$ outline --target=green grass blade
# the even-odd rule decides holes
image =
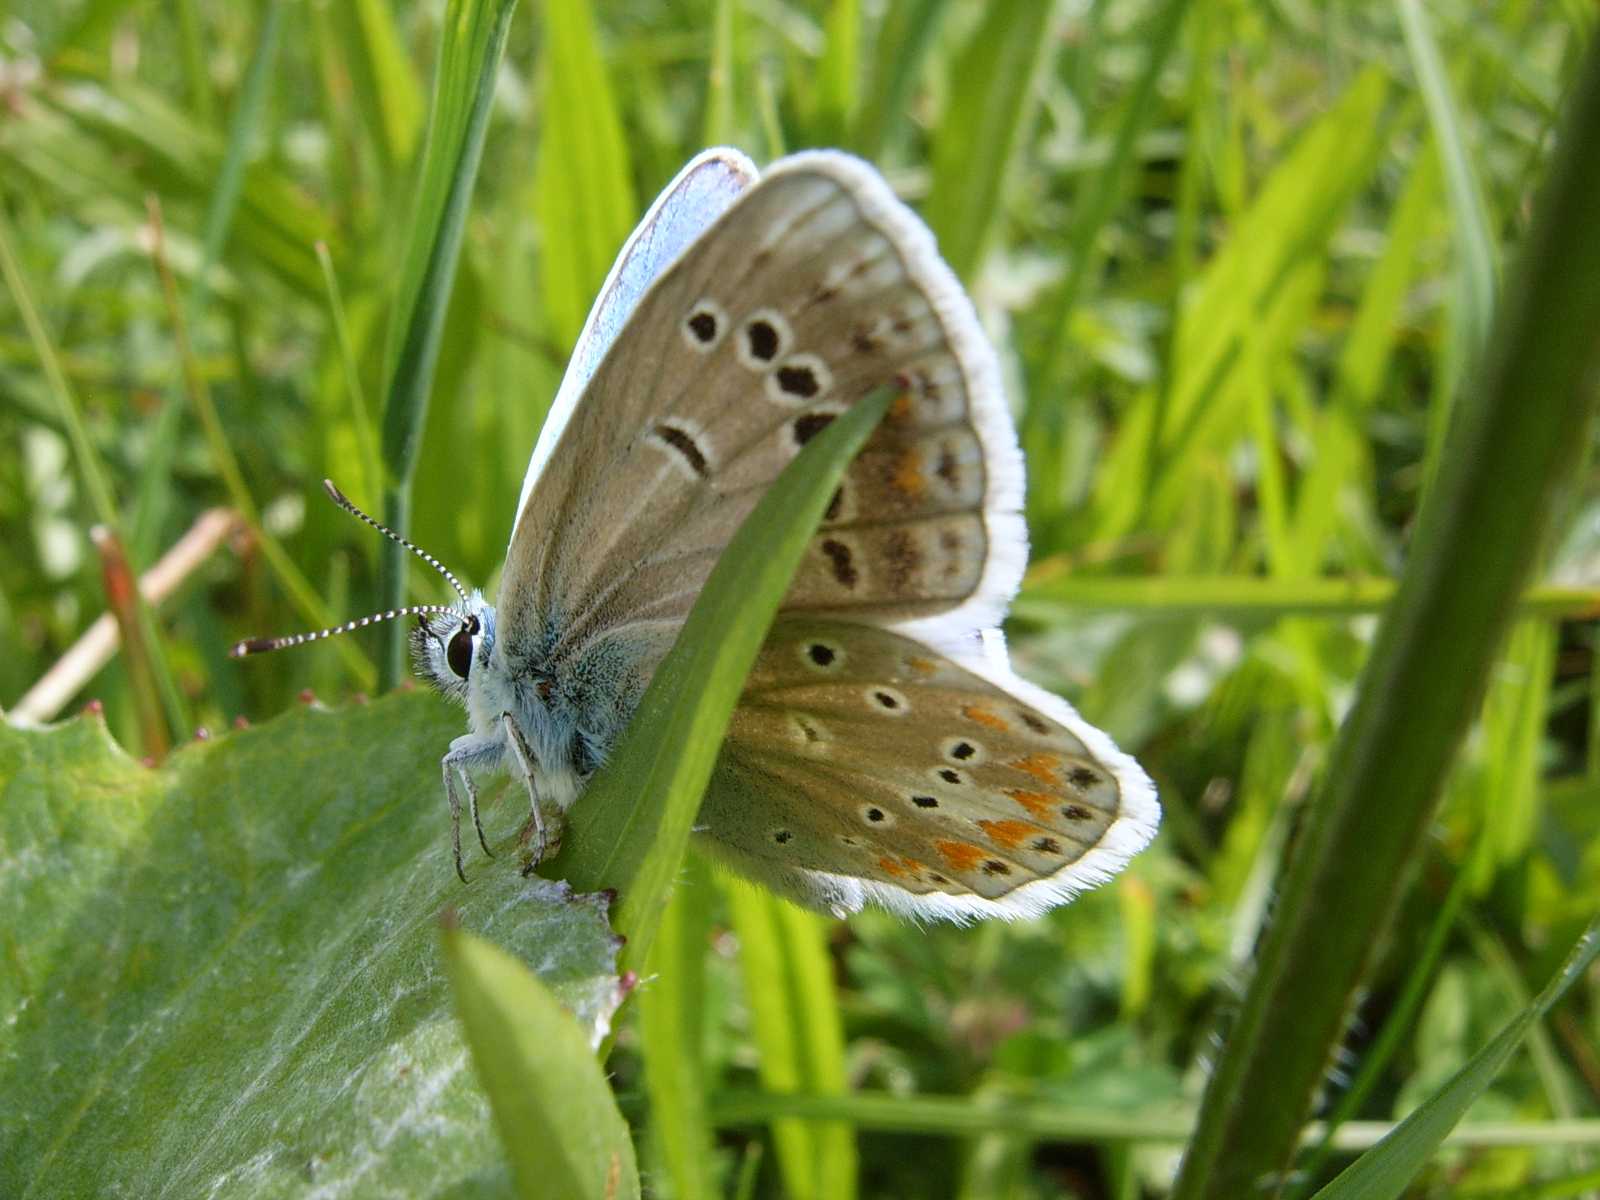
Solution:
[[[282,4],[274,0],[266,9],[229,129],[217,179],[205,213],[200,266],[186,300],[188,314],[203,312],[208,299],[210,273],[220,259],[238,207],[249,151],[259,130],[281,38]],[[135,502],[132,531],[136,559],[146,561],[156,553],[172,498],[171,475],[182,425],[183,386],[173,385],[164,402]],[[228,464],[219,461],[215,466],[225,482],[229,477]]]
[[[623,969],[642,968],[661,907],[677,873],[689,833],[743,684],[792,576],[846,466],[880,420],[892,395],[886,387],[858,402],[814,438],[760,500],[720,558],[670,652],[657,669],[623,742],[568,814],[562,852],[551,866],[551,875],[569,880],[580,892],[616,887],[620,897],[614,925],[629,940],[623,954]]]
[[[936,39],[936,35],[949,5],[949,0],[893,0],[878,26],[871,86],[863,100],[855,141],[856,148],[868,159],[878,159],[894,129],[906,119],[911,95]]]
[[[1487,337],[1496,301],[1497,273],[1494,245],[1485,203],[1472,163],[1460,112],[1421,0],[1399,0],[1398,8],[1405,40],[1434,134],[1434,140],[1442,162],[1463,280],[1464,327],[1468,357],[1474,357]]]
[[[544,23],[543,94],[539,151],[535,174],[534,206],[541,240],[539,262],[543,299],[555,341],[564,348],[573,345],[594,297],[638,215],[631,180],[630,159],[613,89],[600,52],[592,8],[588,0],[548,0],[542,7]]]
[[[816,143],[849,147],[853,145],[852,134],[859,103],[860,49],[862,18],[859,0],[832,0],[826,16],[824,53],[818,66],[819,86],[819,111],[813,138]]]
[[[390,316],[385,359],[385,398],[382,449],[386,471],[385,510],[389,526],[403,532],[409,524],[411,487],[464,229],[466,213],[478,169],[499,66],[516,0],[451,0],[444,17],[444,36],[417,194],[400,281]],[[382,545],[382,609],[403,607],[408,559],[404,549],[387,539]],[[387,650],[380,660],[380,685],[392,687],[403,674],[407,629],[395,621],[388,631]]]
[[[617,1107],[604,1071],[577,1022],[522,962],[478,937],[447,926],[443,938],[444,959],[458,1014],[511,1164],[518,1195],[528,1200],[554,1196],[585,1200],[624,1200],[641,1195],[638,1174],[628,1128]]]
[[[52,340],[45,327],[12,247],[13,238],[10,225],[0,212],[0,273],[25,327],[37,361],[68,437],[80,477],[96,519],[119,549],[126,545],[119,513],[99,454],[89,434],[79,399],[68,382]],[[135,582],[128,590],[127,605],[130,644],[143,646],[135,664],[149,671],[148,686],[160,699],[162,714],[147,714],[147,725],[164,716],[170,738],[156,739],[154,745],[186,738],[192,723],[168,663],[154,618],[137,584],[140,563],[126,564],[128,576]]]
[[[1076,576],[1060,574],[1061,565],[1048,560],[1031,573],[1013,609],[1013,617],[1045,623],[1069,619],[1074,611],[1127,611],[1146,618],[1189,619],[1200,615],[1241,622],[1262,622],[1297,616],[1337,618],[1382,612],[1396,593],[1395,581],[1382,578],[1273,579],[1242,575]],[[1523,617],[1585,619],[1600,611],[1600,589],[1540,584],[1528,589],[1517,601],[1516,613]]]
[[[712,47],[707,80],[703,140],[706,146],[728,145],[735,137],[734,101],[736,70],[736,34],[738,18],[737,0],[715,0],[712,30]]]
[[[1444,1086],[1405,1119],[1389,1136],[1362,1156],[1316,1193],[1314,1200],[1386,1200],[1400,1196],[1472,1104],[1485,1091],[1530,1030],[1600,956],[1600,919],[1591,924],[1564,964],[1534,1001],[1514,1018]]]
[[[422,91],[415,69],[406,54],[390,0],[351,0],[329,6],[344,47],[343,61],[351,76],[355,98],[364,122],[385,163],[393,170],[403,169],[411,160],[426,112]]]
[[[1165,0],[1153,19],[1153,28],[1147,42],[1145,61],[1118,123],[1107,163],[1093,175],[1085,194],[1077,197],[1067,239],[1068,273],[1054,301],[1049,327],[1056,331],[1053,351],[1040,378],[1049,386],[1065,377],[1067,359],[1077,351],[1076,340],[1070,335],[1069,322],[1094,263],[1098,261],[1094,244],[1124,191],[1138,140],[1151,124],[1157,84],[1177,42],[1192,0]]]
[[[1592,198],[1600,189],[1600,48],[1591,45],[1523,251],[1520,273],[1504,301],[1487,360],[1460,401],[1435,485],[1422,512],[1406,574],[1382,624],[1356,696],[1291,859],[1242,1009],[1207,1090],[1200,1122],[1174,1191],[1178,1200],[1233,1198],[1251,1191],[1284,1168],[1362,972],[1398,898],[1459,741],[1484,694],[1488,670],[1541,544],[1553,499],[1575,468],[1597,397],[1600,345],[1592,335],[1600,320],[1600,228],[1592,219]]]
[[[768,1091],[842,1096],[846,1091],[843,1037],[822,919],[745,882],[724,876],[728,906],[739,941],[746,1000],[750,1009],[762,1083]],[[805,1123],[780,1119],[772,1123],[772,1134],[786,1194],[798,1200],[847,1200],[855,1195],[857,1163],[853,1129],[844,1122]]]
[[[708,1070],[703,1005],[707,946],[711,937],[714,890],[708,866],[699,855],[688,856],[681,881],[665,905],[636,1002],[640,1052],[650,1104],[650,1129],[654,1146],[677,1197],[714,1196],[713,1134],[707,1113]]]
[[[1003,210],[1004,186],[1014,158],[1032,121],[1039,93],[1039,80],[1052,39],[1048,36],[1054,6],[1034,0],[993,0],[983,21],[954,63],[944,122],[934,142],[932,161],[933,183],[924,216],[937,236],[942,255],[960,278],[971,280]]]

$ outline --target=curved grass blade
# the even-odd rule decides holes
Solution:
[[[640,1196],[638,1173],[628,1127],[619,1112],[604,1071],[577,1022],[523,963],[489,942],[448,926],[443,935],[444,959],[461,1025],[512,1167],[518,1195],[533,1200],[554,1195],[579,1200],[625,1200]]]
[[[563,852],[551,863],[551,876],[568,879],[579,892],[615,887],[620,898],[613,923],[628,940],[621,969],[641,969],[744,681],[804,551],[845,468],[881,418],[894,392],[884,387],[859,402],[815,437],[761,499],[719,559],[672,649],[656,671],[623,742],[568,815]]]
[[[409,239],[389,327],[385,358],[385,402],[381,449],[388,474],[384,508],[390,527],[404,532],[409,523],[411,486],[464,229],[466,213],[482,153],[495,82],[516,0],[452,0],[444,16],[444,35]],[[381,549],[382,579],[380,608],[403,607],[407,564],[406,550],[386,540]],[[406,628],[393,622],[380,663],[380,685],[392,687],[404,673]]]
[[[1423,505],[1410,562],[1378,635],[1354,704],[1330,759],[1323,787],[1310,806],[1236,1024],[1209,1084],[1199,1123],[1174,1191],[1178,1200],[1220,1200],[1253,1193],[1287,1165],[1349,1002],[1405,882],[1461,736],[1482,700],[1489,671],[1527,574],[1536,562],[1552,505],[1578,463],[1600,388],[1600,343],[1592,335],[1600,319],[1600,227],[1592,219],[1593,196],[1600,192],[1600,46],[1591,45],[1556,147],[1515,280],[1502,303],[1488,358],[1459,400],[1435,485]]]
[[[1475,1055],[1458,1073],[1388,1135],[1315,1194],[1313,1200],[1385,1200],[1400,1196],[1472,1104],[1487,1088],[1536,1022],[1541,1019],[1600,956],[1600,919],[1595,920],[1583,934],[1563,966],[1530,1005],[1511,1020],[1493,1040]]]

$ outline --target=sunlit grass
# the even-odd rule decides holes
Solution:
[[[864,1195],[1060,1195],[1062,1143],[1097,1146],[1083,1194],[1131,1196],[1166,1179],[1164,1151],[1138,1145],[1194,1111],[1260,931],[1282,912],[1279,865],[1324,777],[1382,612],[1412,557],[1422,497],[1451,474],[1445,434],[1497,310],[1497,274],[1516,259],[1591,16],[1575,5],[1350,10],[1102,0],[1079,6],[961,0],[783,3],[552,0],[518,7],[503,50],[440,24],[457,7],[359,0],[344,5],[21,6],[0,29],[0,203],[49,351],[8,290],[0,295],[0,419],[17,454],[0,458],[0,704],[13,701],[105,606],[86,527],[120,513],[144,566],[211,504],[257,510],[265,538],[216,563],[160,614],[161,654],[182,697],[158,716],[214,727],[285,708],[304,687],[345,696],[383,643],[276,656],[244,673],[222,656],[230,640],[385,607],[376,543],[318,499],[324,475],[374,489],[411,476],[410,532],[461,575],[492,590],[526,458],[590,295],[639,210],[712,130],[757,156],[827,142],[868,153],[929,220],[1000,344],[1029,455],[1034,569],[1012,635],[1020,666],[1109,728],[1158,777],[1166,825],[1125,881],[1041,922],[1011,929],[911,931],[881,916],[815,924],[742,896],[701,895],[699,915],[670,910],[653,958],[661,1006],[620,1035],[610,1063],[645,1166],[665,1190],[730,1189],[751,1142],[771,1136],[756,1193],[838,1195],[846,1174]],[[1359,1057],[1380,1031],[1394,1052],[1354,1117],[1387,1121],[1450,1075],[1539,987],[1600,901],[1594,852],[1594,477],[1585,473],[1558,498],[1553,528],[1439,810],[1414,855],[1414,881],[1367,971],[1343,1047]],[[1536,1070],[1513,1061],[1480,1103],[1486,1119],[1594,1118],[1593,984],[1579,983]],[[1542,1157],[1465,1150],[1416,1194],[1578,1175],[1590,1160],[1555,1148]],[[713,1141],[710,1122],[761,1082],[806,1092],[764,1133]],[[117,661],[83,686],[132,748],[151,694]],[[869,1099],[907,1092],[956,1106],[848,1132],[845,1086]],[[997,1096],[1036,1106],[1064,1097],[1110,1124],[993,1128]],[[187,354],[151,256],[150,197],[161,211]],[[701,1089],[680,1122],[641,1063]],[[475,180],[439,149],[470,150],[474,95],[488,116]],[[423,276],[448,267],[454,284],[407,324]],[[428,108],[450,54],[467,88]],[[1324,898],[1300,917],[1313,927],[1357,918]],[[1448,895],[1488,942],[1435,919]],[[1420,999],[1410,1025],[1383,1025],[1404,988]],[[384,481],[372,478],[372,429],[385,430]],[[1429,935],[1440,945],[1436,969],[1412,972]],[[1436,659],[1488,652],[1477,632]],[[1552,312],[1551,334],[1594,324]],[[415,576],[415,598],[437,598],[437,580]],[[252,73],[277,38],[275,70]]]

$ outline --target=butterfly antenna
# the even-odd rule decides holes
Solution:
[[[438,614],[453,614],[453,610],[446,605],[413,605],[367,616],[336,626],[315,631],[277,637],[247,639],[236,644],[229,651],[230,657],[239,657],[292,647],[324,639],[382,622],[414,615]]]
[[[453,588],[463,601],[468,601],[467,592],[451,571],[435,558],[407,539],[399,535],[358,508],[329,479],[324,479],[323,486],[330,499],[347,512],[407,549],[440,573]],[[397,610],[393,613],[387,614],[381,619],[402,615],[409,610]]]

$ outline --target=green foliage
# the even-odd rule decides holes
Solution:
[[[552,992],[516,958],[492,944],[450,927],[444,933],[444,957],[468,1045],[494,1114],[521,1198],[558,1196],[582,1200],[626,1200],[641,1195],[632,1142],[587,1035]]]
[[[0,1194],[17,1197],[98,1194],[112,1181],[138,1195],[300,1196],[315,1187],[421,1195],[500,1186],[505,1164],[466,1061],[438,952],[437,915],[448,906],[458,921],[538,966],[546,994],[573,1008],[596,1042],[617,1005],[616,946],[601,903],[519,875],[511,844],[463,890],[452,871],[436,756],[458,719],[441,701],[410,693],[336,711],[304,706],[261,726],[184,747],[159,769],[140,766],[115,746],[98,716],[84,716],[44,733],[0,729],[0,900],[8,914],[0,1005],[9,1034],[0,1045],[0,1086],[9,1118],[0,1128]]]
[[[378,543],[319,499],[327,475],[368,508],[409,495],[409,533],[491,596],[528,453],[593,290],[644,203],[709,136],[755,155],[833,143],[870,155],[934,228],[998,342],[1026,445],[1034,565],[1009,633],[1020,668],[1111,730],[1159,780],[1163,833],[1121,880],[1045,920],[1007,928],[915,930],[878,914],[822,922],[689,871],[643,958],[683,833],[646,845],[663,792],[622,839],[632,809],[579,805],[566,850],[649,871],[636,989],[605,1063],[649,1186],[662,1195],[1161,1196],[1198,1120],[1203,1160],[1306,1169],[1293,1186],[1308,1196],[1374,1140],[1471,1062],[1472,1107],[1425,1167],[1436,1137],[1405,1162],[1411,1196],[1570,1195],[1592,1186],[1600,1091],[1592,973],[1527,1028],[1527,1057],[1496,1038],[1600,908],[1600,662],[1595,650],[1600,481],[1588,467],[1553,498],[1550,539],[1537,545],[1528,502],[1546,482],[1520,439],[1547,430],[1587,456],[1589,432],[1554,407],[1594,337],[1595,272],[1569,242],[1528,239],[1595,18],[1585,4],[1259,5],[1213,0],[775,0],[228,4],[23,0],[0,25],[0,232],[8,249],[0,307],[0,475],[0,705],[53,716],[22,697],[106,605],[88,526],[119,523],[142,569],[217,503],[239,509],[252,531],[189,572],[132,652],[78,682],[122,743],[159,756],[162,737],[292,708],[296,693],[371,687],[376,638],[232,664],[229,643],[390,607]],[[8,920],[0,1074],[0,1192],[32,1195],[125,1190],[299,1195],[326,1186],[503,1195],[514,1183],[448,1005],[435,928],[441,906],[527,963],[545,957],[509,835],[465,890],[452,881],[437,761],[462,720],[431,700],[390,696],[371,706],[305,711],[179,751],[153,771],[117,755],[95,720],[0,738],[0,890]],[[1269,1066],[1276,1046],[1234,990],[1284,928],[1299,927],[1301,1076],[1247,1088],[1288,1116],[1245,1157],[1204,1130],[1226,1110],[1201,1095],[1222,1034]],[[1347,886],[1305,892],[1281,864],[1310,854],[1332,794],[1352,812],[1405,803],[1409,872],[1377,852],[1393,831],[1339,845]],[[1373,615],[1415,608],[1416,573],[1432,573],[1443,608],[1375,641]],[[1504,649],[1465,610],[1513,612],[1512,559],[1534,562]],[[584,914],[596,996],[616,998],[606,931],[586,905]],[[1522,357],[1478,367],[1491,322],[1521,322]],[[1371,680],[1408,650],[1413,680],[1374,716]],[[1366,947],[1358,983],[1311,954],[1306,942]],[[1503,423],[1458,440],[1495,370]],[[1362,765],[1338,737],[1351,723],[1386,734]],[[1527,293],[1498,290],[1529,251],[1547,269]],[[1316,1080],[1339,1129],[1299,1127]],[[521,998],[496,1045],[514,1047],[541,1001]],[[1421,764],[1454,765],[1435,820]],[[1586,231],[1596,189],[1546,227]],[[441,598],[440,581],[408,562],[415,601]],[[487,812],[506,835],[522,805],[515,790]],[[152,258],[155,198],[170,292]],[[1283,1160],[1296,1133],[1327,1151]],[[1477,472],[1474,508],[1450,481]]]

